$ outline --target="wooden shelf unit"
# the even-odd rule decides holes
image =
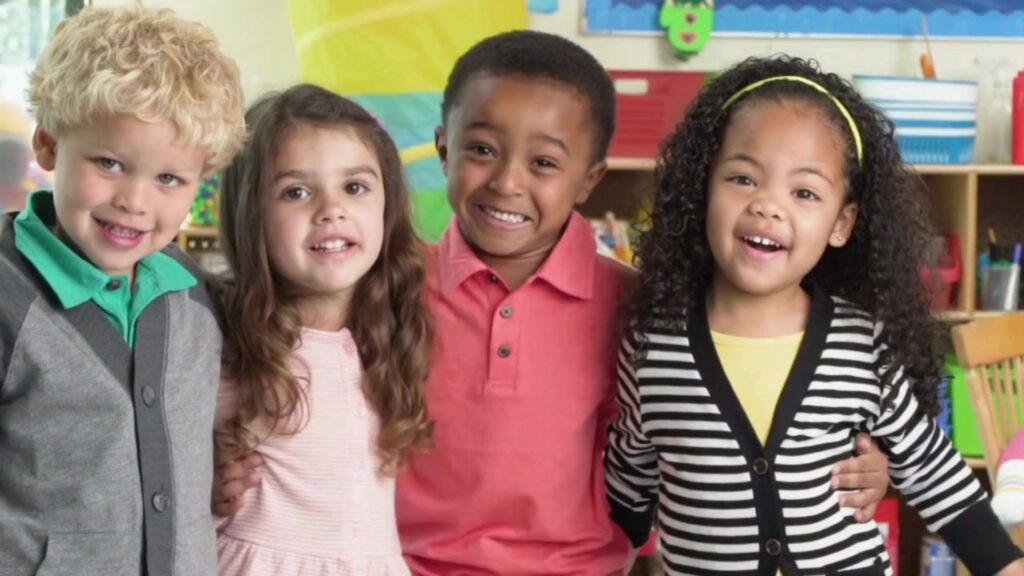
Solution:
[[[1008,165],[916,165],[915,169],[927,185],[938,228],[943,234],[957,234],[960,240],[963,274],[958,286],[954,309],[937,314],[944,320],[960,322],[978,318],[996,316],[1007,312],[980,310],[977,305],[976,269],[978,252],[988,244],[987,235],[990,228],[995,231],[1000,242],[1024,242],[1024,166]],[[613,158],[608,161],[608,174],[581,210],[588,217],[602,217],[608,210],[627,220],[635,220],[639,207],[653,199],[655,160],[642,158]]]

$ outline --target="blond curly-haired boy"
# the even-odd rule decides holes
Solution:
[[[54,172],[54,190],[33,192],[24,211],[4,216],[0,239],[0,463],[0,574],[150,575],[207,576],[216,573],[215,536],[209,509],[213,457],[211,435],[220,361],[220,333],[200,272],[172,243],[203,178],[225,165],[239,149],[244,135],[243,103],[237,66],[222,53],[211,30],[166,11],[132,8],[87,8],[59,25],[30,78],[29,99],[38,124],[32,143],[38,165]]]

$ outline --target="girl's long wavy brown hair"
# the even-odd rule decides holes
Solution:
[[[318,86],[303,84],[262,98],[247,111],[248,138],[242,151],[223,172],[221,243],[233,276],[218,285],[225,339],[222,366],[225,377],[238,383],[238,409],[230,424],[235,441],[252,450],[259,443],[250,426],[258,420],[274,433],[293,433],[301,429],[303,418],[291,419],[294,414],[308,414],[305,392],[309,380],[292,372],[291,356],[300,341],[301,322],[295,300],[269,260],[260,199],[269,186],[278,144],[298,125],[353,130],[376,156],[381,167],[385,194],[384,229],[381,255],[355,288],[349,308],[347,325],[356,344],[364,370],[363,392],[381,422],[377,442],[382,471],[394,473],[414,451],[428,444],[433,429],[425,407],[423,390],[428,377],[433,330],[424,301],[425,274],[422,245],[411,224],[409,200],[397,147],[375,118],[357,104]]]

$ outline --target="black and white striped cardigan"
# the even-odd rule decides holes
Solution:
[[[778,403],[766,446],[762,446],[726,377],[712,343],[705,310],[691,313],[686,331],[647,333],[648,351],[637,367],[631,363],[636,334],[626,336],[618,356],[620,416],[611,428],[606,458],[607,486],[613,518],[638,546],[647,538],[657,503],[660,544],[668,574],[720,575],[835,574],[850,576],[892,574],[890,561],[875,523],[857,524],[850,509],[841,508],[830,482],[834,465],[852,454],[854,434],[864,429],[880,440],[889,454],[891,480],[924,519],[930,529],[942,535],[975,574],[992,574],[1020,555],[996,519],[979,482],[932,419],[923,413],[900,370],[883,390],[879,323],[848,303],[817,292],[812,299],[812,309],[805,336]]]

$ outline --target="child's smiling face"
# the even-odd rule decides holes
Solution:
[[[604,160],[595,161],[595,130],[587,101],[578,91],[554,81],[529,77],[480,75],[467,83],[458,101],[449,112],[445,126],[438,129],[436,143],[448,180],[448,197],[463,234],[484,261],[494,266],[496,262],[521,259],[542,261],[556,244],[575,206],[584,202],[605,171]]]
[[[726,282],[741,293],[765,295],[796,287],[818,262],[828,246],[841,247],[848,241],[857,216],[857,205],[847,202],[845,143],[826,115],[814,105],[798,100],[770,100],[750,104],[735,112],[725,132],[722,147],[711,166],[707,218],[708,241],[715,260],[715,282]]]

